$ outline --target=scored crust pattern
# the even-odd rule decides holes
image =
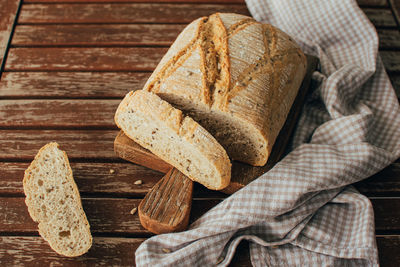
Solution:
[[[155,72],[146,84],[144,89],[158,93],[163,82],[176,72],[177,69],[185,63],[185,61],[196,53],[198,48],[200,51],[200,67],[202,83],[202,87],[196,98],[208,106],[223,111],[228,111],[228,105],[232,99],[241,91],[247,88],[250,82],[269,69],[274,69],[277,62],[281,65],[280,60],[285,57],[289,56],[293,53],[300,53],[297,47],[288,48],[284,53],[277,53],[277,29],[269,25],[260,23],[251,18],[245,16],[237,22],[226,27],[222,21],[219,12],[208,17],[200,18],[193,38],[182,48],[178,51],[163,65],[161,69]],[[228,43],[229,39],[246,28],[257,23],[262,29],[264,48],[264,52],[256,61],[249,65],[238,75],[237,79],[232,79],[230,73],[230,65]],[[270,88],[277,88],[281,79],[276,76],[282,73],[271,71],[273,77],[269,77]],[[262,106],[268,107],[272,96],[267,96]],[[269,92],[276,93],[275,90],[268,90]]]

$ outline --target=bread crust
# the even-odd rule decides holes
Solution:
[[[221,112],[251,128],[256,140],[252,145],[258,149],[259,156],[252,159],[230,153],[228,147],[228,154],[234,159],[246,162],[256,166],[261,166],[266,163],[276,138],[285,120],[299,88],[306,71],[306,58],[296,43],[286,34],[280,30],[268,24],[262,24],[247,16],[229,13],[218,13],[205,17],[196,20],[187,26],[171,47],[145,85],[144,90],[153,92],[170,102],[173,96],[180,97],[201,107],[202,112]]]
[[[90,231],[90,226],[84,211],[82,207],[80,195],[78,188],[73,178],[73,175],[66,152],[61,150],[63,157],[65,161],[68,173],[67,178],[68,182],[72,187],[73,193],[77,201],[76,204],[77,213],[79,214],[79,218],[82,219],[88,233],[90,237],[90,241],[88,246],[83,250],[70,253],[58,249],[56,241],[56,237],[49,235],[46,230],[48,225],[46,220],[42,218],[38,212],[33,200],[34,196],[33,195],[32,189],[29,183],[33,177],[33,170],[36,168],[40,168],[38,161],[39,158],[47,149],[56,148],[58,149],[59,145],[55,142],[52,142],[47,144],[40,149],[32,162],[29,166],[25,171],[23,180],[23,184],[24,192],[26,196],[25,202],[28,208],[28,211],[31,217],[34,221],[39,223],[38,228],[39,234],[47,241],[52,249],[56,252],[62,255],[69,257],[74,257],[79,256],[87,252],[90,248],[92,244],[92,237]]]
[[[151,151],[162,159],[175,167],[191,179],[195,181],[200,182],[198,177],[194,177],[181,166],[174,164],[171,159],[161,154],[149,144],[143,142],[139,139],[128,129],[121,122],[122,116],[130,110],[140,111],[142,114],[146,114],[150,120],[161,121],[166,126],[189,144],[196,148],[208,161],[212,165],[214,166],[219,174],[219,184],[215,181],[214,185],[208,184],[202,184],[211,189],[216,190],[223,189],[229,185],[231,172],[231,164],[228,155],[224,149],[211,134],[191,118],[182,114],[182,111],[173,107],[167,102],[163,100],[155,94],[147,91],[140,90],[133,92],[129,92],[121,102],[115,114],[115,121],[118,127],[124,131],[127,136],[145,148]]]

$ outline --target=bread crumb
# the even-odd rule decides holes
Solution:
[[[138,180],[133,183],[136,185],[141,185],[143,183],[142,180]]]
[[[136,207],[134,208],[130,211],[130,215],[131,213],[132,215],[136,213],[137,209]]]
[[[109,170],[110,174],[116,173],[115,172],[115,170],[113,169],[111,169]]]
[[[167,248],[163,248],[162,251],[165,253],[170,253],[171,251],[171,250]]]

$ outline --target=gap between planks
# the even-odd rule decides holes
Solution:
[[[127,234],[132,235],[137,234],[149,236],[150,232],[143,228],[141,224],[137,213],[132,215],[130,212],[134,207],[138,207],[141,200],[137,199],[99,198],[82,198],[82,204],[91,227],[92,232],[98,234],[115,234],[120,235]],[[31,233],[37,231],[37,223],[32,220],[29,214],[23,197],[17,198],[8,198],[0,197],[0,232],[6,232]],[[377,232],[385,232],[398,233],[400,230],[400,199],[372,199],[371,200],[375,215],[375,225]],[[190,223],[192,223],[209,210],[221,202],[221,199],[194,199],[192,205],[192,211],[190,217]]]
[[[80,192],[83,196],[92,197],[100,197],[98,196],[124,198],[143,197],[165,174],[128,162],[120,162],[116,163],[108,162],[77,162],[71,161],[71,167],[73,171],[74,177]],[[400,161],[397,161],[373,176],[355,184],[355,187],[363,194],[375,199],[386,199],[384,198],[397,199],[400,197]],[[27,162],[0,162],[0,167],[3,171],[0,174],[0,196],[14,197],[19,197],[23,196],[22,178],[25,170],[31,161]],[[223,198],[227,195],[216,191],[208,190],[202,185],[195,183],[194,198]],[[142,180],[142,184],[138,185],[133,184],[138,180]]]
[[[67,258],[56,254],[41,237],[35,236],[23,236],[19,237],[13,236],[4,236],[0,238],[1,242],[8,250],[7,254],[0,253],[4,261],[8,266],[23,265],[30,265],[39,263],[44,266],[51,265],[76,266],[77,262],[77,258]],[[101,264],[105,266],[134,266],[135,252],[138,247],[145,239],[141,238],[132,238],[94,237],[93,245],[89,252],[78,258],[80,265],[97,265]],[[395,266],[400,260],[400,236],[396,235],[377,235],[376,237],[380,261],[381,266]],[[230,266],[234,267],[241,266],[249,266],[250,262],[249,249],[249,243],[246,241],[240,243]]]

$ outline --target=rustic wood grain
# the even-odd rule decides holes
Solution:
[[[400,161],[398,160],[397,162],[393,163],[381,171],[374,175],[369,178],[355,184],[355,187],[362,193],[368,196],[376,196],[380,197],[389,196],[400,196]]]
[[[400,32],[396,29],[377,29],[379,40],[379,49],[396,49],[400,48]]]
[[[377,235],[377,243],[379,256],[380,266],[385,267],[397,267],[399,266],[400,258],[400,236],[398,235]]]
[[[400,2],[397,0],[386,0],[389,2],[394,15],[397,21],[399,28],[400,30]]]
[[[227,4],[232,3],[244,4],[246,2],[243,0],[151,0],[152,3],[165,3],[163,2],[170,3],[223,3]],[[88,3],[92,2],[96,3],[100,2],[111,3],[116,1],[114,0],[24,0],[24,3],[60,3],[58,2],[65,3]],[[386,0],[356,0],[360,6],[387,6]],[[133,3],[137,2],[140,3],[144,0],[118,0],[118,2],[129,2]]]
[[[37,153],[40,148],[48,142],[55,141],[59,143],[62,150],[67,151],[68,157],[73,160],[77,159],[92,160],[100,160],[104,159],[113,160],[118,160],[113,151],[113,140],[119,131],[105,130],[0,130],[0,160],[27,160],[31,161]]]
[[[93,245],[88,253],[78,258],[73,258],[63,257],[55,253],[41,237],[37,236],[1,236],[0,241],[6,249],[0,250],[0,257],[7,266],[78,266],[90,266],[94,265],[109,266],[134,266],[134,254],[139,245],[145,240],[142,238],[101,237],[94,237]],[[381,267],[397,267],[400,260],[400,235],[377,235],[377,241],[380,263]],[[231,264],[228,266],[235,267],[239,267],[249,266],[250,262],[248,242],[242,241],[239,245]]]
[[[1,247],[0,254],[0,260],[3,266],[91,266],[135,266],[135,252],[138,247],[145,239],[141,238],[127,238],[105,237],[94,237],[92,246],[88,253],[76,258],[63,257],[53,251],[45,240],[38,236],[0,236]]]
[[[112,196],[143,197],[165,174],[141,166],[129,163],[95,162],[73,162],[71,164],[75,180],[82,195],[86,196],[95,195]],[[388,196],[395,197],[399,195],[400,191],[400,162],[395,162],[377,174],[354,185],[360,192],[370,197],[379,197]],[[12,195],[23,196],[22,179],[25,170],[28,166],[29,162],[0,162],[0,191],[0,195]],[[199,184],[195,183],[194,196],[198,198],[205,198],[210,197],[221,198],[226,196],[207,189]],[[138,180],[144,181],[140,186],[133,183]]]
[[[83,48],[81,47],[67,48],[49,47],[51,48],[10,48],[8,58],[5,67],[5,71],[16,70],[62,70],[85,71],[152,71],[166,52],[168,48],[150,48],[146,47],[134,48],[129,47],[123,48],[119,47],[97,48]]]
[[[154,4],[132,3],[119,3],[109,4],[103,3],[83,4],[29,4],[23,5],[19,19],[20,24],[47,24],[80,23],[188,23],[199,17],[209,15],[216,12],[229,12],[247,15],[250,15],[246,5],[242,4],[204,4],[200,5],[196,4]],[[376,27],[395,27],[396,25],[393,15],[389,9],[384,9],[364,8],[363,10]]]
[[[390,9],[382,9],[368,8],[364,8],[362,9],[368,18],[374,25],[374,26],[378,28],[381,27],[396,27],[396,23],[393,15]]]
[[[43,99],[50,98],[91,98],[99,99],[112,98],[121,98],[131,90],[142,89],[151,72],[58,72],[4,72],[0,82],[0,98],[6,99],[25,98],[39,98]],[[395,73],[389,73],[389,76],[395,89],[397,96],[400,97],[400,75]]]
[[[99,99],[108,98],[118,98],[122,99],[129,91],[143,88],[144,84],[150,75],[150,72],[4,72],[0,83],[0,98],[79,98],[95,98]]]
[[[179,170],[172,168],[146,195],[138,207],[138,213],[140,221],[143,227],[153,233],[158,234],[183,231],[188,227],[189,220],[192,202],[193,188],[193,181],[180,172]]]
[[[4,57],[5,55],[9,40],[10,39],[14,21],[16,16],[20,0],[0,0],[0,66],[2,66]]]
[[[164,174],[141,166],[128,163],[101,163],[91,162],[87,163],[81,162],[71,162],[71,166],[73,173],[74,179],[82,195],[108,195],[119,196],[142,197],[161,179]],[[0,195],[14,195],[23,196],[23,189],[22,180],[25,170],[29,164],[28,162],[0,162],[0,168],[3,172],[0,172]],[[133,183],[138,180],[143,180],[141,185]]]
[[[82,198],[82,204],[90,225],[92,233],[97,234],[149,236],[151,233],[142,227],[137,213],[131,214],[132,209],[139,206],[141,199],[111,198]],[[20,197],[16,198],[12,197],[0,197],[0,232],[15,232],[27,234],[37,234],[37,224],[30,217],[24,201],[25,198]],[[193,200],[192,213],[189,221],[192,222],[221,201],[220,199],[197,199]]]
[[[400,198],[392,198],[387,197],[383,198],[377,198],[371,200],[373,205],[375,218],[376,230],[393,231],[398,231],[400,227],[400,208],[396,205],[400,202]]]
[[[24,46],[47,46],[51,45],[62,46],[135,46],[139,45],[144,46],[170,46],[186,25],[181,24],[129,24],[111,25],[107,24],[95,25],[19,25],[16,27],[12,41],[13,47]]]
[[[90,48],[84,47],[62,48],[55,47],[49,48],[14,48],[10,49],[8,59],[5,67],[5,71],[23,71],[27,70],[42,71],[46,70],[53,71],[61,70],[72,71],[76,71],[80,70],[85,71],[152,71],[158,63],[167,50],[167,48],[130,47],[120,48],[113,47],[103,48]],[[382,59],[387,70],[392,72],[396,71],[400,71],[400,53],[393,51],[380,51]]]
[[[82,203],[93,233],[97,234],[101,234],[149,236],[150,232],[143,228],[140,223],[138,213],[132,214],[129,212],[140,204],[141,199],[109,198],[82,198]],[[10,197],[0,197],[0,232],[14,232],[28,234],[33,234],[37,233],[37,224],[30,218],[23,197],[16,198]],[[377,231],[396,231],[400,230],[400,198],[386,198],[384,199],[371,199],[375,213],[375,222]],[[214,206],[220,203],[221,199],[194,199],[192,205],[192,212],[190,222],[192,222]]]
[[[146,1],[142,0],[117,0],[119,1],[111,0],[24,0],[24,3],[100,3],[98,2],[105,3],[125,2],[128,3],[142,3]],[[227,4],[234,3],[245,4],[244,0],[152,0],[147,2],[156,3],[199,3],[197,4],[204,3],[220,3]],[[381,2],[384,0],[358,0],[358,2]]]
[[[206,4],[202,5],[194,4],[168,4],[136,3],[125,3],[105,4],[99,3],[87,4],[84,3],[80,4],[28,4],[22,6],[19,22],[23,24],[30,23],[40,24],[83,23],[178,23],[188,23],[200,17],[212,14],[216,12],[229,12],[250,15],[246,6],[242,4]]]
[[[0,115],[3,119],[0,122],[0,127],[16,127],[20,126],[29,127],[44,127],[48,126],[57,127],[85,127],[116,128],[113,117],[116,110],[121,100],[99,100],[95,99],[91,100],[38,100],[0,100]]]
[[[111,25],[107,24],[93,25],[64,25],[18,25],[15,30],[12,41],[12,47],[41,46],[170,46],[185,26],[184,24],[123,24]],[[381,49],[392,49],[400,47],[400,32],[395,29],[378,29],[379,40]]]
[[[396,51],[380,51],[380,54],[384,65],[386,70],[389,72],[400,72],[400,53]]]
[[[169,172],[173,167],[169,164],[158,157],[148,150],[142,147],[138,144],[125,135],[123,131],[121,130],[116,137],[114,141],[114,150],[117,156],[123,159],[148,168],[151,169],[156,170],[160,172],[165,173]]]

